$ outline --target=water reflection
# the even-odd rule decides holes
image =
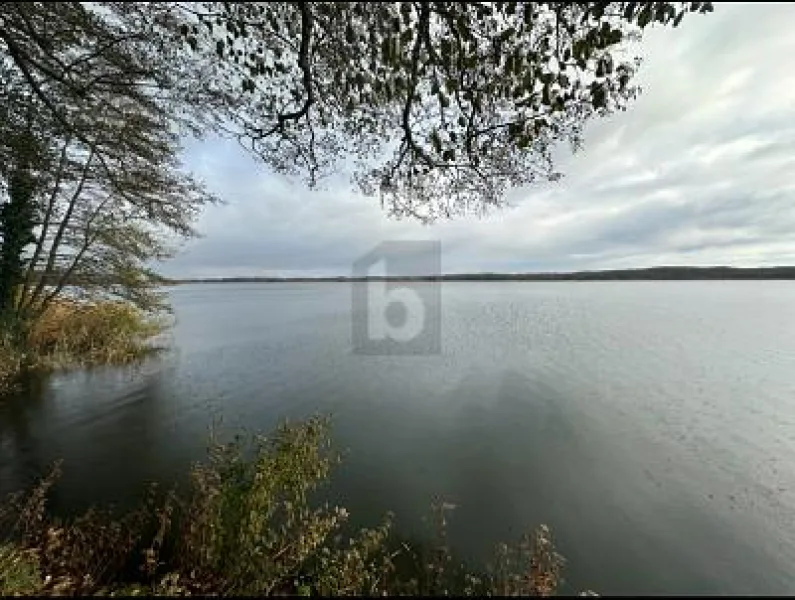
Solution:
[[[173,293],[178,320],[174,354],[137,369],[106,369],[29,381],[21,394],[0,406],[0,492],[14,491],[44,473],[55,459],[64,459],[64,474],[52,506],[58,512],[77,510],[92,502],[132,505],[150,480],[172,483],[183,478],[191,461],[203,457],[209,422],[221,417],[227,431],[240,426],[266,432],[281,419],[318,412],[334,414],[334,440],[349,452],[327,494],[347,507],[360,524],[374,525],[386,510],[395,511],[401,534],[420,537],[431,500],[439,496],[457,505],[451,520],[450,541],[470,559],[486,559],[496,541],[513,539],[542,522],[550,525],[569,564],[565,573],[574,590],[590,587],[602,593],[783,594],[795,588],[795,486],[793,426],[795,286],[705,285],[457,285],[445,290],[443,354],[429,357],[364,357],[350,353],[349,289],[331,284],[298,286],[188,286]]]
[[[567,593],[589,588],[616,594],[663,594],[675,590],[706,594],[747,593],[761,589],[785,589],[792,575],[776,556],[755,546],[755,540],[737,533],[742,526],[720,506],[697,503],[677,479],[655,469],[659,485],[651,489],[642,473],[654,462],[642,457],[627,456],[611,444],[611,434],[577,418],[574,403],[549,382],[508,368],[484,381],[482,374],[469,375],[443,397],[417,405],[359,402],[340,412],[336,430],[340,439],[350,443],[350,453],[335,482],[330,496],[346,504],[362,525],[377,522],[385,506],[395,509],[402,534],[420,539],[429,532],[430,501],[438,496],[457,505],[451,519],[450,540],[469,560],[488,561],[497,542],[513,540],[542,522],[550,525],[567,560]],[[698,545],[681,536],[688,529],[698,532]],[[703,547],[720,548],[714,555],[702,553]],[[639,560],[647,568],[637,569]],[[721,573],[718,578],[704,574]]]
[[[128,369],[99,369],[58,377],[53,380],[30,378],[16,394],[0,405],[0,443],[4,454],[0,463],[0,492],[5,493],[22,488],[49,471],[56,460],[63,460],[63,475],[53,494],[53,506],[59,513],[85,509],[91,503],[113,503],[123,506],[131,505],[139,498],[146,481],[162,480],[170,475],[169,460],[172,453],[162,402],[163,382],[169,371],[148,366]]]

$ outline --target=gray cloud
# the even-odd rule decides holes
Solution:
[[[163,266],[161,271],[173,276],[217,276],[247,274],[317,275],[350,273],[352,262],[385,239],[441,239],[443,246],[443,269],[448,272],[549,270],[646,266],[658,264],[722,264],[745,265],[795,263],[795,73],[788,62],[795,49],[789,26],[795,16],[794,5],[717,5],[713,15],[686,18],[679,30],[651,29],[639,48],[645,58],[638,78],[644,92],[628,111],[589,125],[584,151],[573,156],[562,152],[559,166],[566,176],[558,184],[543,184],[511,192],[511,207],[482,219],[461,219],[429,226],[387,219],[375,199],[358,196],[346,182],[332,182],[326,190],[313,192],[268,172],[232,143],[213,141],[189,146],[185,163],[228,203],[205,211],[198,226],[205,236],[189,243],[178,257]]]

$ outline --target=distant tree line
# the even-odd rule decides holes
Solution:
[[[294,277],[290,278],[270,277],[237,277],[215,278],[173,279],[163,278],[162,283],[170,285],[193,283],[249,283],[316,282],[381,281],[387,280],[412,281],[610,281],[677,280],[788,280],[795,279],[795,266],[786,266],[745,268],[721,266],[702,267],[661,266],[648,268],[570,272],[508,273],[484,273],[433,275],[425,276],[321,277]]]

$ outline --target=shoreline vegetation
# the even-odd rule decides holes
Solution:
[[[153,312],[145,312],[129,302],[120,300],[104,300],[92,301],[58,298],[52,302],[34,319],[21,325],[0,327],[0,397],[14,390],[15,383],[22,374],[32,372],[43,373],[104,365],[121,365],[134,363],[159,350],[152,341],[169,327],[164,315]]]
[[[371,595],[553,596],[562,582],[563,558],[557,553],[548,528],[541,526],[512,545],[500,544],[486,569],[472,571],[454,558],[446,537],[447,518],[454,505],[435,500],[432,505],[435,525],[431,544],[410,544],[394,534],[393,515],[386,513],[380,525],[353,531],[346,508],[318,503],[315,494],[328,480],[341,455],[330,444],[330,419],[314,417],[295,423],[283,423],[270,437],[238,435],[228,444],[212,440],[206,461],[193,465],[186,489],[163,491],[152,485],[139,508],[121,516],[97,508],[67,520],[51,519],[46,509],[48,494],[60,473],[60,464],[31,491],[14,495],[0,510],[0,595],[235,595]]]
[[[280,283],[303,282],[345,282],[368,281],[636,281],[659,280],[795,280],[795,266],[756,267],[748,268],[720,266],[699,267],[661,266],[647,268],[566,272],[506,273],[481,272],[483,273],[403,276],[370,276],[362,277],[342,276],[320,277],[267,277],[263,276],[204,278],[161,278],[160,285],[175,285],[201,283]]]

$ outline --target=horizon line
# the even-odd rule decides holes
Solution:
[[[162,277],[163,282],[230,282],[253,281],[263,282],[318,281],[345,281],[431,280],[445,279],[450,280],[460,279],[465,280],[502,279],[506,280],[534,278],[538,279],[563,278],[577,278],[640,275],[689,275],[708,275],[712,274],[755,275],[757,279],[764,275],[774,275],[778,278],[795,279],[795,266],[789,265],[742,267],[721,265],[703,266],[683,266],[662,265],[650,267],[632,267],[617,269],[596,269],[572,271],[542,271],[510,272],[490,271],[432,274],[380,275],[367,275],[363,276],[345,275],[302,276],[250,275],[204,277],[197,276],[189,277]]]

